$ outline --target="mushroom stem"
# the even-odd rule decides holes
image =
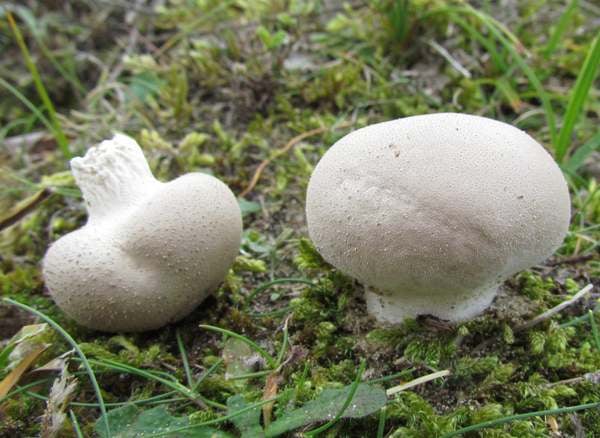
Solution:
[[[113,139],[104,141],[97,146],[92,148],[82,157],[78,157],[71,160],[71,168],[76,181],[82,192],[89,214],[89,221],[92,222],[111,215],[114,210],[135,206],[160,184],[153,176],[146,160],[140,148],[134,140],[122,134],[116,134]]]
[[[398,324],[408,318],[413,318],[417,315],[429,314],[444,320],[458,322],[470,319],[484,311],[492,302],[497,292],[498,284],[486,288],[482,288],[475,293],[471,292],[462,296],[458,294],[441,294],[434,297],[430,295],[414,295],[402,292],[397,294],[382,294],[371,288],[366,288],[365,295],[368,311],[372,315],[381,323]]]

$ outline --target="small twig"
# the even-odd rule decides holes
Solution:
[[[576,264],[585,262],[590,260],[594,258],[594,254],[588,254],[586,255],[582,255],[565,258],[552,261],[546,264],[551,267],[554,267],[566,264]]]
[[[530,328],[548,319],[579,300],[593,289],[593,284],[589,284],[581,290],[570,299],[563,302],[551,309],[539,315],[531,320],[513,328],[513,333],[517,333]],[[475,347],[472,351],[472,353],[477,353],[483,350],[496,341],[500,340],[500,336],[496,336],[487,339]],[[589,320],[589,315],[585,314],[559,326],[562,328],[581,323],[581,322]]]
[[[160,364],[169,370],[174,373],[178,371],[178,368],[175,366],[168,363],[164,361],[161,361]]]
[[[553,382],[548,383],[543,385],[546,388],[551,388],[560,385],[576,384],[586,380],[584,376],[578,376],[580,377],[576,377],[559,381]]]
[[[572,414],[568,414],[569,419],[570,419],[574,429],[575,433],[575,438],[586,438],[586,433],[581,422],[578,416],[574,413],[570,413]]]
[[[576,384],[585,381],[587,381],[597,385],[600,383],[600,371],[593,372],[587,373],[582,376],[572,378],[548,383],[543,386],[549,388],[559,385]]]
[[[268,375],[266,380],[265,387],[263,391],[263,400],[271,400],[277,396],[279,385],[283,379],[278,371],[274,371]],[[268,427],[271,422],[272,415],[273,409],[275,402],[273,401],[262,406],[263,421],[265,428]]]
[[[513,331],[515,333],[528,329],[550,318],[564,309],[570,306],[575,303],[581,299],[593,289],[593,284],[588,284],[578,292],[571,298],[563,302],[543,313],[539,315],[531,320],[520,325],[514,328]]]
[[[127,45],[124,50],[123,54],[119,58],[118,62],[109,74],[106,83],[111,83],[116,81],[123,71],[125,67],[123,60],[133,52],[137,44],[140,35],[137,27],[132,26],[129,33]],[[135,10],[132,10],[129,19],[132,23],[135,19],[137,14]]]
[[[250,193],[254,189],[266,167],[275,159],[286,153],[301,141],[309,137],[316,135],[335,129],[342,129],[351,126],[351,123],[347,122],[331,127],[321,127],[310,130],[293,137],[285,146],[280,149],[276,150],[272,156],[262,161],[257,168],[248,186],[240,193],[239,197],[244,197]]]
[[[0,231],[4,230],[17,222],[29,213],[33,211],[36,207],[53,194],[53,192],[48,188],[44,188],[26,200],[23,204],[16,207],[4,217],[0,219]]]
[[[37,143],[42,140],[47,140],[52,138],[48,132],[44,131],[37,131],[24,134],[18,135],[10,137],[3,139],[3,144],[10,152],[16,153],[17,149],[25,148],[29,148]]]
[[[446,369],[441,371],[436,372],[418,378],[406,383],[387,389],[386,392],[387,396],[390,396],[408,389],[433,380],[450,375],[451,374],[450,370]]]
[[[426,42],[437,52],[456,70],[463,76],[468,79],[472,77],[471,73],[454,57],[442,46],[432,39]]]

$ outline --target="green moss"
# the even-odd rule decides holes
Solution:
[[[84,223],[85,212],[67,164],[47,140],[0,155],[2,163],[0,205],[3,209],[45,186],[57,193],[0,236],[0,292],[44,311],[73,335],[90,358],[116,360],[149,370],[168,372],[182,383],[187,381],[174,332],[180,330],[194,379],[220,360],[224,338],[197,328],[200,322],[218,325],[248,336],[275,356],[280,350],[286,316],[289,345],[284,355],[274,417],[315,397],[323,388],[339,388],[353,381],[360,358],[367,358],[369,376],[385,376],[410,368],[412,372],[384,384],[391,386],[438,369],[451,369],[452,375],[396,395],[387,406],[386,437],[437,437],[463,426],[513,413],[600,400],[599,385],[587,382],[559,384],[597,371],[600,355],[588,319],[575,320],[595,304],[585,299],[529,330],[519,331],[514,327],[557,304],[600,276],[600,261],[594,251],[600,238],[600,189],[587,170],[570,176],[573,218],[568,235],[551,266],[532,268],[509,281],[490,312],[456,327],[438,328],[413,319],[398,327],[378,327],[366,313],[362,286],[327,264],[306,236],[303,206],[308,177],[321,155],[346,132],[369,124],[398,117],[444,111],[475,113],[514,123],[551,149],[537,94],[507,51],[496,43],[478,19],[462,12],[460,24],[448,10],[464,4],[434,0],[384,1],[355,6],[313,2],[170,1],[148,13],[136,13],[134,23],[143,37],[123,55],[131,26],[123,27],[120,6],[107,13],[97,7],[48,9],[43,1],[24,5],[55,60],[84,84],[83,92],[50,64],[31,33],[26,37],[77,153],[118,130],[136,136],[158,177],[166,181],[189,171],[212,172],[239,194],[247,186],[261,161],[271,159],[254,190],[244,199],[253,208],[245,213],[242,251],[219,290],[183,322],[152,333],[111,337],[80,328],[51,303],[43,287],[39,263],[49,243]],[[553,109],[563,118],[567,99],[553,91],[570,89],[594,34],[589,15],[577,10],[557,49],[549,56],[544,52],[558,10],[553,3],[528,1],[520,4],[519,15],[504,14],[490,1],[480,7],[506,25],[528,52],[525,58],[552,94]],[[0,434],[37,436],[43,403],[24,394],[4,402]],[[222,365],[203,381],[198,391],[220,404],[239,392],[249,401],[262,398],[266,377],[237,381],[226,380]],[[98,377],[107,401],[140,399],[166,392],[162,385],[122,373],[100,373]],[[0,100],[0,138],[46,129],[6,92]],[[6,28],[0,25],[0,47],[6,52],[0,73],[37,105],[35,91]],[[549,428],[541,417],[476,432],[481,437],[543,437]],[[573,135],[572,148],[579,147],[596,132],[598,105],[590,99]],[[327,436],[370,436],[377,427],[377,416],[338,423]],[[268,280],[304,276],[316,285],[280,284],[246,307],[247,295]],[[285,155],[274,153],[292,138],[317,127],[330,127],[349,120],[354,125],[306,138]],[[204,410],[186,402],[173,402],[169,409],[190,415],[194,423],[221,416],[219,409]],[[600,435],[600,420],[595,410],[576,414],[587,434]],[[75,408],[86,435],[90,435],[98,410]],[[470,71],[465,78],[429,43],[434,41],[446,49],[450,56]],[[120,75],[101,74],[86,59],[107,67],[122,59]],[[95,402],[87,379],[80,378],[77,400]],[[574,435],[575,427],[567,416],[556,416],[561,432]],[[58,337],[46,354],[54,358],[69,348]],[[576,320],[570,328],[557,325]]]
[[[424,363],[432,367],[437,368],[442,363],[446,363],[450,357],[455,351],[455,346],[447,339],[416,339],[407,344],[404,350],[404,356],[413,363]]]
[[[548,296],[554,288],[555,286],[554,282],[552,278],[543,278],[540,276],[527,271],[525,271],[518,275],[517,279],[518,279],[520,287],[520,291],[529,298],[533,300],[542,300]]]
[[[404,425],[396,429],[393,436],[399,437],[404,436],[416,437],[431,436],[441,436],[443,433],[450,432],[459,421],[464,418],[467,412],[466,408],[460,408],[448,416],[438,415],[434,408],[424,399],[415,393],[407,392],[400,394],[387,405],[387,418],[399,421]]]
[[[304,270],[309,270],[326,269],[326,263],[320,254],[309,239],[305,238],[298,239],[298,254],[294,260],[299,269]]]

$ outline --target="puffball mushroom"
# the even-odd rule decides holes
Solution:
[[[71,168],[76,181],[82,192],[89,215],[87,225],[62,237],[51,245],[43,260],[43,273],[46,284],[54,300],[62,310],[80,324],[90,328],[110,332],[152,330],[182,318],[188,314],[215,289],[225,276],[239,251],[242,228],[241,212],[235,196],[225,184],[210,175],[191,172],[165,184],[154,179],[140,146],[132,139],[120,133],[89,150],[84,157],[71,159]]]
[[[553,253],[561,243],[568,229],[570,214],[570,201],[567,185],[559,168],[544,148],[524,132],[508,124],[482,117],[452,113],[443,113],[410,117],[368,126],[348,134],[333,145],[320,160],[310,179],[307,192],[306,208],[309,236],[326,261],[368,286],[366,296],[368,311],[381,322],[394,323],[422,314],[430,314],[449,321],[461,321],[479,314],[491,303],[499,286],[506,278],[545,259]]]

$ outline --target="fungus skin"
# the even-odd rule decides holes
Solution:
[[[224,278],[239,251],[242,229],[241,212],[235,196],[225,184],[211,176],[199,173],[189,173],[166,183],[155,180],[139,145],[132,139],[120,133],[88,151],[85,156],[71,159],[71,168],[76,181],[82,192],[89,215],[87,225],[62,237],[51,245],[43,259],[43,273],[46,285],[58,306],[78,323],[89,328],[110,332],[135,332],[155,329],[180,319],[187,315],[215,289]]]
[[[524,132],[510,125],[483,117],[453,113],[442,113],[410,117],[368,126],[348,134],[333,145],[316,166],[308,185],[306,208],[309,235],[324,259],[345,273],[356,278],[367,286],[366,300],[369,312],[381,322],[394,324],[425,313],[456,322],[474,317],[490,305],[501,283],[514,274],[546,259],[560,246],[568,230],[570,215],[570,201],[567,185],[559,168],[544,148]]]

